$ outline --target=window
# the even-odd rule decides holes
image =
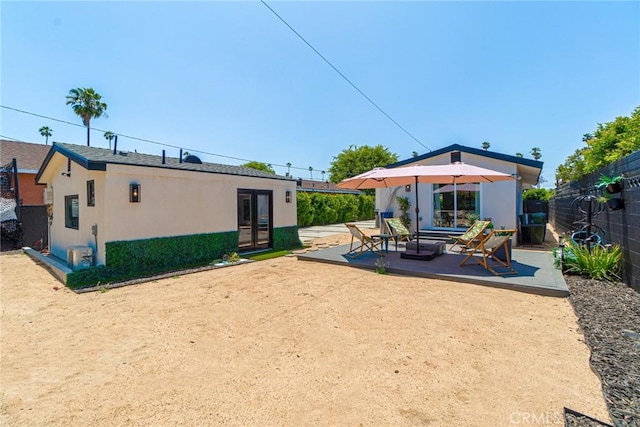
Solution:
[[[95,185],[94,180],[91,180],[87,181],[87,206],[95,206]]]
[[[79,202],[78,195],[72,195],[70,196],[65,196],[65,226],[68,228],[79,229]]]

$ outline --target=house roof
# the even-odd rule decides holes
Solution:
[[[163,165],[161,156],[118,150],[115,155],[113,150],[101,148],[66,143],[56,142],[51,147],[36,177],[37,183],[54,154],[59,153],[89,170],[107,171],[107,164],[115,164],[169,169],[242,176],[281,180],[293,180],[286,177],[249,168],[237,166],[213,163],[204,163],[200,164],[181,162],[179,158],[166,157]]]
[[[540,169],[543,167],[543,162],[538,161],[489,151],[465,146],[457,144],[452,144],[452,145],[415,157],[400,161],[386,166],[388,168],[392,168],[410,164],[454,151],[458,151],[494,159],[513,163]]]
[[[20,142],[4,140],[0,140],[0,165],[4,165],[10,163],[14,157],[17,163],[18,172],[25,173],[36,173],[39,169],[46,157],[51,147],[47,145],[34,143]]]
[[[511,163],[516,165],[518,173],[525,184],[530,185],[534,185],[539,181],[544,163],[540,161],[479,149],[456,144],[453,144],[448,146],[425,154],[400,161],[386,166],[388,168],[393,168],[418,163],[423,160],[435,157],[444,154],[457,151]]]

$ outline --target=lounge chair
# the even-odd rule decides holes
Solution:
[[[399,218],[385,218],[384,220],[387,226],[390,235],[391,235],[398,241],[411,241],[412,235],[402,223]]]
[[[478,263],[495,275],[518,274],[518,272],[511,267],[510,251],[508,249],[508,240],[518,231],[514,229],[509,230],[494,230],[485,237],[477,244],[460,264],[462,267],[469,259],[473,259]],[[502,260],[495,254],[500,248],[504,248],[504,251],[506,260]],[[495,266],[489,265],[488,260],[490,258],[501,265]],[[498,272],[493,268],[506,268],[507,272]],[[481,253],[481,257],[473,256],[477,253]]]
[[[380,256],[384,256],[382,253],[382,241],[376,241],[372,238],[366,235],[354,224],[347,223],[345,225],[349,230],[352,236],[350,248],[347,255],[354,258],[364,254],[365,253],[370,252]]]
[[[491,221],[478,220],[473,223],[471,227],[460,236],[456,236],[450,235],[449,238],[454,239],[454,243],[450,249],[451,252],[456,245],[460,245],[460,253],[465,252],[471,248],[480,241],[482,240],[484,230],[488,227]]]

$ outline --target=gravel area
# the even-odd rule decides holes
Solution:
[[[640,294],[622,283],[607,283],[575,276],[564,276],[571,293],[570,299],[591,352],[590,360],[592,368],[601,380],[603,391],[610,414],[615,426],[640,426]],[[591,424],[571,424],[575,425],[593,425]]]

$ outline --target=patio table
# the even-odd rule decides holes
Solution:
[[[390,238],[394,238],[395,242],[395,249],[397,252],[397,236],[390,234],[378,234],[370,236],[375,240],[376,239],[377,239],[382,241],[384,246],[384,252],[388,254],[388,250],[389,240]]]

